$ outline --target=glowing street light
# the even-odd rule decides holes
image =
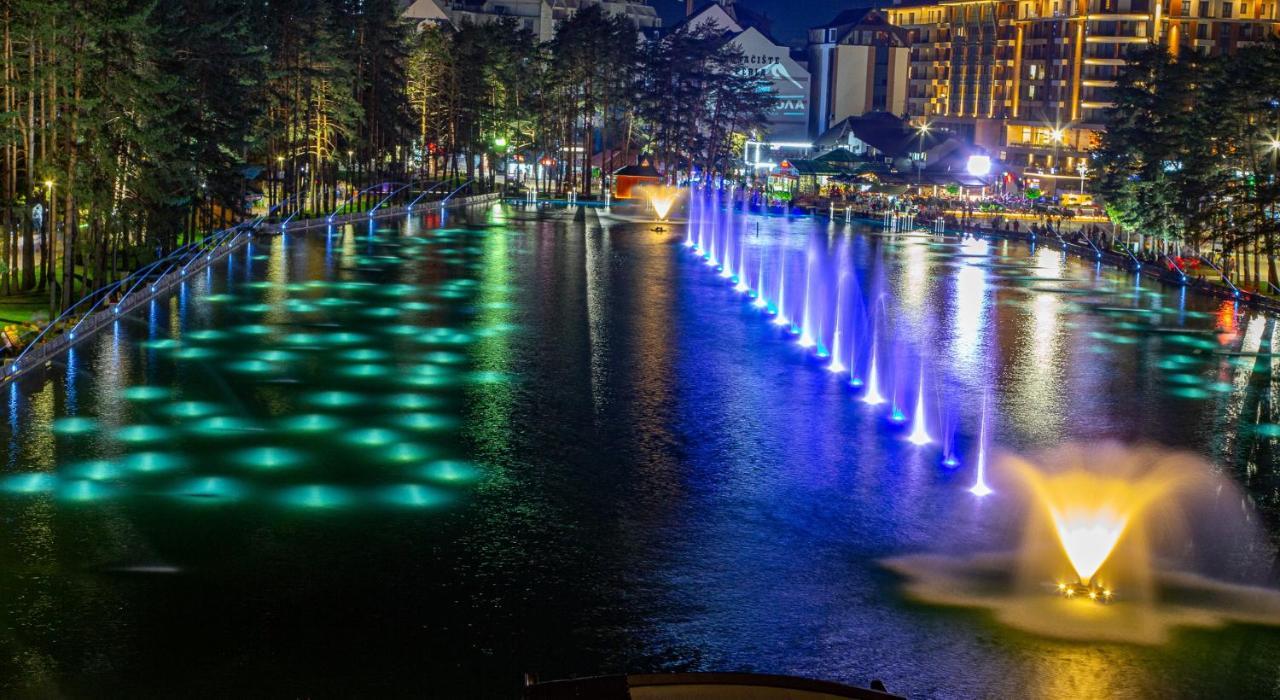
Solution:
[[[969,156],[966,165],[966,171],[971,175],[978,177],[983,177],[989,174],[992,168],[992,159],[987,155],[976,154]]]
[[[1076,169],[1080,176],[1080,194],[1084,195],[1085,177],[1089,170],[1086,161],[1081,160],[1078,164]]]

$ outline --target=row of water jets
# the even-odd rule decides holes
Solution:
[[[774,324],[782,328],[833,373],[841,376],[866,405],[886,409],[889,422],[909,428],[905,439],[918,447],[940,445],[943,465],[953,469],[961,465],[955,449],[955,420],[930,396],[930,386],[937,392],[940,383],[927,373],[924,352],[895,337],[888,322],[883,294],[864,291],[863,279],[855,267],[847,236],[832,245],[812,236],[803,251],[793,251],[786,237],[760,239],[758,229],[749,229],[744,216],[724,208],[720,189],[693,188],[690,193],[689,217],[684,244]],[[982,497],[992,492],[986,481],[986,412],[984,407],[974,481],[970,490]],[[885,214],[886,231],[911,231],[912,221],[909,215]]]

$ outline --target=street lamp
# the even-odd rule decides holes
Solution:
[[[57,268],[56,206],[53,196],[54,180],[48,179],[43,182],[46,189],[46,199],[48,203],[49,233],[48,242],[49,242],[48,251],[50,262],[47,274],[52,278]],[[53,318],[56,301],[57,285],[52,283],[50,278],[50,318]]]
[[[1086,161],[1081,160],[1078,164],[1076,169],[1080,176],[1080,194],[1084,195],[1085,178],[1088,168]]]
[[[284,156],[278,154],[276,158],[277,164],[277,170],[274,177],[271,178],[272,192],[272,197],[277,206],[283,198],[284,192],[283,180]],[[267,212],[270,213],[270,205]]]

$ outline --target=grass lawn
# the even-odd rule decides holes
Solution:
[[[43,292],[33,292],[21,293],[10,296],[0,296],[0,325],[28,323],[35,312],[42,312],[42,316],[47,322],[49,304],[48,291]]]

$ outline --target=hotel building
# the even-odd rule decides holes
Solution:
[[[1238,47],[1280,36],[1279,0],[903,0],[883,10],[891,23],[908,31],[911,49],[906,112],[916,122],[927,122],[951,129],[994,153],[1029,182],[1051,192],[1087,177],[1086,154],[1097,142],[1105,111],[1113,105],[1109,96],[1130,47],[1153,44],[1166,47],[1174,56],[1192,52],[1208,56],[1234,52]]]

